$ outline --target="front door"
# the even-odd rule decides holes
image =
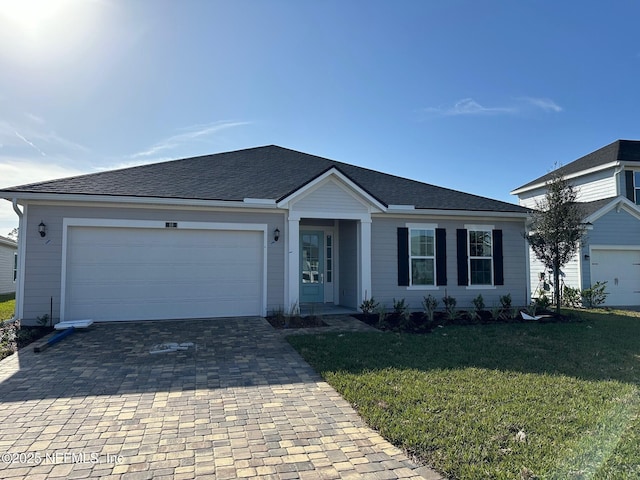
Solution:
[[[305,303],[324,302],[324,232],[320,231],[300,231],[300,303]]]

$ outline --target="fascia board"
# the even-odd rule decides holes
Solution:
[[[53,202],[57,201],[70,202],[124,204],[154,205],[190,206],[213,207],[263,208],[276,209],[275,202],[271,203],[256,202],[211,200],[157,197],[146,197],[124,196],[68,194],[34,193],[11,193],[5,192],[1,198],[8,200],[36,201]]]

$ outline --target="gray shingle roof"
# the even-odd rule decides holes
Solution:
[[[525,213],[529,210],[517,205],[419,182],[332,160],[272,145],[109,171],[7,188],[0,191],[5,197],[12,193],[73,194],[238,201],[248,198],[255,198],[280,200],[306,184],[332,167],[336,168],[367,192],[385,205],[413,205],[417,208],[431,209],[508,212]]]
[[[638,162],[640,165],[640,141],[632,140],[616,140],[616,141],[576,160],[515,189],[519,190],[539,184],[543,184],[550,180],[555,173],[559,173],[565,177],[571,175],[593,168],[617,161],[624,162]]]
[[[603,207],[608,204],[617,197],[611,197],[588,202],[578,202],[582,213],[584,217],[588,217]]]

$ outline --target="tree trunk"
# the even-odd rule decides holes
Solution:
[[[560,314],[561,293],[560,282],[560,269],[558,264],[554,264],[554,293],[556,309],[556,314]]]

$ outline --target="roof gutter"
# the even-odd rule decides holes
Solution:
[[[23,213],[19,208],[17,202],[17,198],[13,198],[12,201],[12,203],[13,209],[18,216],[19,217],[19,221],[21,221],[23,217]]]
[[[75,202],[125,204],[152,205],[186,206],[191,207],[230,207],[259,208],[276,209],[275,202],[249,199],[239,200],[214,200],[181,198],[159,197],[147,197],[125,196],[78,194],[66,194],[44,193],[22,192],[0,192],[0,198],[12,199],[14,203],[18,200]]]
[[[12,204],[14,212],[17,214],[19,221],[19,227],[17,257],[17,269],[18,267],[16,282],[15,305],[14,315],[12,321],[22,318],[23,310],[23,299],[24,271],[24,252],[26,240],[24,221],[24,211],[20,210],[17,202],[17,198],[12,198]]]

